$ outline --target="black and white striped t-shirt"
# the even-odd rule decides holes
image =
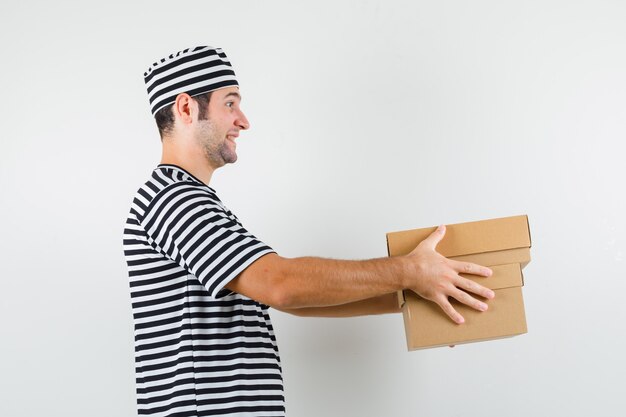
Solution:
[[[225,285],[257,259],[274,251],[245,230],[235,215],[222,204],[215,191],[178,166],[161,163],[135,195],[124,232],[124,252],[128,267],[135,332],[135,355],[138,413],[142,415],[163,416],[284,416],[285,412],[280,361],[276,341],[267,306],[226,289]]]

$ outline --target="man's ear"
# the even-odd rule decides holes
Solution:
[[[196,102],[186,93],[182,93],[177,95],[172,111],[173,111],[175,119],[184,125],[188,125],[192,123],[194,115],[198,111]]]

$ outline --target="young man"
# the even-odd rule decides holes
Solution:
[[[471,296],[470,292],[491,300],[493,291],[460,276],[460,272],[489,277],[492,271],[481,266],[447,259],[435,251],[436,245],[445,235],[445,227],[441,227],[406,256],[355,261],[326,259],[313,257],[283,258],[245,229],[238,219],[222,202],[209,184],[214,170],[237,160],[236,143],[241,131],[251,127],[240,106],[241,96],[231,64],[222,49],[202,46],[181,51],[155,62],[144,75],[152,111],[160,131],[163,148],[162,161],[135,195],[124,232],[124,250],[128,266],[134,321],[138,412],[155,416],[198,416],[215,414],[233,416],[284,416],[285,411],[279,354],[268,310],[270,306],[296,315],[315,316],[346,316],[398,312],[394,293],[401,289],[409,289],[436,303],[456,322],[461,324],[463,319],[450,304],[449,296],[483,312],[488,306]]]

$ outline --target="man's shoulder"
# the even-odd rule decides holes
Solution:
[[[221,202],[213,190],[198,181],[178,175],[174,170],[159,168],[155,168],[148,179],[136,192],[133,202],[133,207],[140,222],[147,216],[155,211],[162,210],[162,207],[179,205],[192,200],[196,201],[197,203],[220,207]]]

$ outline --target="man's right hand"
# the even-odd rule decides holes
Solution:
[[[436,251],[436,247],[445,235],[446,228],[442,225],[427,238],[420,243],[412,252],[405,256],[409,259],[410,275],[416,278],[407,286],[422,297],[438,304],[451,319],[458,324],[464,323],[464,319],[454,308],[448,298],[452,297],[460,302],[480,311],[484,311],[488,308],[487,304],[471,296],[468,292],[481,296],[487,299],[492,299],[495,295],[493,291],[471,280],[460,276],[459,273],[469,274],[488,277],[493,273],[490,269],[476,264],[447,259]]]

